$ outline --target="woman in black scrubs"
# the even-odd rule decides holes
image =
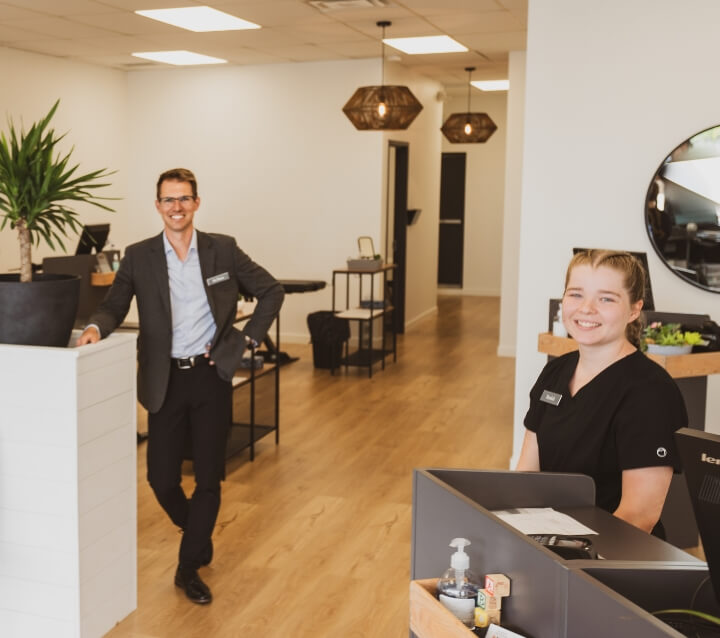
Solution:
[[[575,254],[568,268],[562,306],[563,323],[578,345],[578,350],[552,360],[546,365],[530,393],[530,406],[524,421],[527,427],[517,470],[583,473],[595,480],[597,505],[644,531],[663,534],[656,528],[674,470],[681,470],[673,436],[674,431],[687,425],[687,414],[679,389],[667,372],[639,351],[642,327],[641,312],[644,295],[645,274],[640,262],[629,253],[593,250]]]

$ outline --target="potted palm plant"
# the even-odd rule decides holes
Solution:
[[[105,169],[78,175],[78,165],[72,165],[70,160],[73,149],[62,154],[57,146],[66,135],[57,135],[49,124],[59,105],[59,99],[43,119],[35,123],[27,130],[18,130],[10,118],[7,134],[0,133],[0,231],[7,226],[18,233],[20,256],[20,274],[0,274],[0,343],[36,345],[67,346],[77,311],[80,279],[76,276],[32,274],[31,248],[43,241],[54,250],[58,247],[65,250],[63,239],[83,228],[73,203],[84,203],[112,211],[96,193],[97,189],[110,185],[102,181],[113,173]]]

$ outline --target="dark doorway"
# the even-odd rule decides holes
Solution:
[[[442,153],[441,172],[439,225],[438,274],[438,284],[447,286],[462,287],[463,281],[463,257],[464,235],[466,153]]]
[[[387,203],[386,228],[386,253],[388,260],[396,265],[395,269],[389,273],[388,278],[389,294],[394,310],[392,314],[392,329],[395,334],[404,333],[405,315],[406,267],[407,241],[407,209],[408,187],[409,157],[409,144],[402,142],[390,141],[388,148]]]

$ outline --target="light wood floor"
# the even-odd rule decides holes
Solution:
[[[398,360],[369,378],[359,368],[331,377],[328,371],[313,368],[311,346],[290,344],[281,348],[302,359],[281,369],[280,445],[276,447],[272,435],[259,443],[252,464],[246,452],[229,462],[221,509],[214,535],[215,555],[212,565],[199,571],[214,593],[211,605],[195,606],[172,584],[180,535],[157,504],[145,480],[145,444],[138,447],[138,609],[108,634],[110,638],[220,637],[277,638],[333,637],[404,638],[408,635],[408,593],[411,525],[411,474],[414,467],[507,468],[511,453],[514,359],[496,357],[499,299],[454,296],[438,298],[439,313],[412,326],[398,342]],[[192,490],[192,478],[187,476],[185,487]]]

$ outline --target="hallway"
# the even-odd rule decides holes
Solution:
[[[282,349],[302,358],[281,370],[280,446],[269,436],[256,446],[255,462],[250,462],[246,451],[230,461],[215,537],[215,560],[199,572],[213,590],[214,600],[207,608],[191,604],[173,584],[179,535],[155,501],[145,479],[145,445],[138,446],[138,609],[107,635],[113,638],[217,637],[279,638],[342,637],[398,638],[407,636],[412,487],[413,467],[507,468],[511,454],[514,359],[496,357],[499,305],[498,298],[440,296],[437,313],[413,325],[398,340],[398,360],[368,379],[359,368],[331,376],[327,370],[313,369],[311,345],[283,344]],[[187,475],[185,488],[191,490],[192,479]]]

